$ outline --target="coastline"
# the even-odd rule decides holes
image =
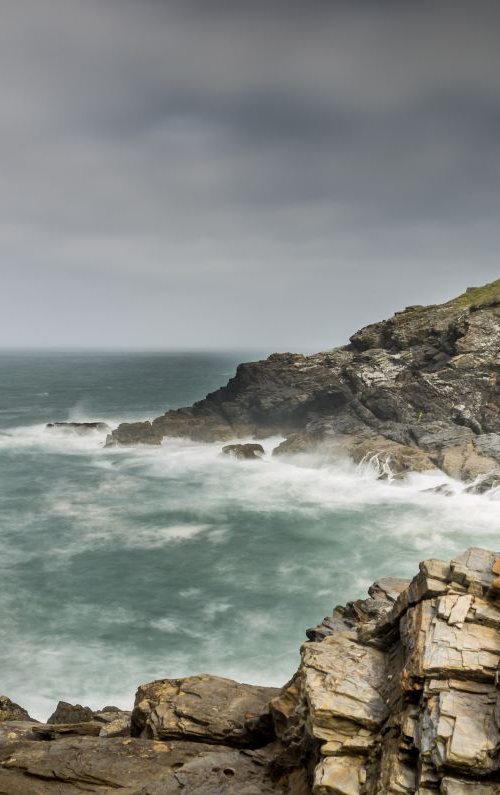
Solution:
[[[477,792],[486,795],[498,794],[496,755],[492,754],[500,739],[496,715],[500,698],[496,683],[500,657],[500,554],[472,547],[452,561],[426,560],[412,581],[389,578],[376,580],[367,597],[337,608],[316,627],[307,631],[308,639],[301,648],[301,664],[295,676],[280,691],[242,684],[204,674],[183,679],[165,679],[139,686],[132,714],[106,707],[96,713],[84,707],[60,703],[47,724],[33,722],[27,713],[4,697],[0,705],[0,789],[11,795],[87,791],[101,794],[118,787],[130,794],[171,792],[306,795],[355,795],[365,793],[413,793],[424,790],[456,795]]]

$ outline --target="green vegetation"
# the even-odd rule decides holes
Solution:
[[[447,304],[462,307],[474,306],[476,307],[493,305],[500,302],[500,278],[494,281],[480,287],[468,288],[465,293],[448,302]]]

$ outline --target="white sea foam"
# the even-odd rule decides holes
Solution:
[[[220,454],[221,445],[168,438],[160,448],[104,448],[105,433],[95,432],[82,436],[34,425],[12,429],[0,437],[0,448],[25,451],[42,463],[37,471],[43,482],[35,499],[20,502],[6,515],[1,529],[3,574],[6,579],[20,566],[20,579],[0,593],[1,628],[9,636],[9,645],[2,652],[3,690],[44,720],[60,698],[100,707],[106,702],[129,708],[139,682],[206,671],[247,681],[278,685],[294,671],[304,628],[318,622],[336,603],[360,596],[375,577],[387,574],[413,576],[419,560],[428,556],[449,558],[470,544],[498,547],[499,491],[475,496],[440,472],[417,473],[402,481],[379,480],[378,462],[368,460],[359,468],[344,458],[331,459],[321,454],[271,457],[279,438],[263,440],[267,455],[260,461],[239,461]],[[29,581],[40,569],[59,595],[52,615],[38,614],[38,590],[46,585]],[[453,496],[427,491],[441,483],[453,490]],[[21,568],[31,563],[30,576]],[[49,460],[53,469],[43,470]]]

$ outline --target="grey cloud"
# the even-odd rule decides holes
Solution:
[[[442,300],[474,283],[498,277],[500,144],[500,9],[495,2],[335,2],[331,0],[256,0],[251,3],[215,0],[19,0],[4,4],[0,29],[0,163],[3,189],[0,193],[1,339],[4,345],[238,346],[315,348],[341,343],[354,328],[410,303]]]

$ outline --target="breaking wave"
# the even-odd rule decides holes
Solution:
[[[279,685],[293,673],[305,628],[319,622],[336,604],[362,595],[372,580],[382,575],[413,576],[419,560],[429,556],[449,558],[469,545],[497,546],[499,490],[477,495],[438,472],[417,473],[402,482],[392,477],[390,462],[374,453],[357,466],[345,458],[321,454],[274,457],[270,453],[281,439],[263,440],[267,455],[259,461],[239,461],[221,454],[221,446],[168,438],[160,448],[105,448],[105,430],[80,435],[59,429],[47,430],[40,417],[23,424],[12,411],[0,434],[0,474],[4,488],[1,498],[0,616],[2,689],[39,718],[45,719],[59,698],[98,707],[108,702],[129,708],[137,684],[156,678],[207,671],[245,681]],[[82,402],[57,415],[57,419],[104,420],[114,427],[122,418],[147,415],[127,406],[114,413],[100,412]]]

